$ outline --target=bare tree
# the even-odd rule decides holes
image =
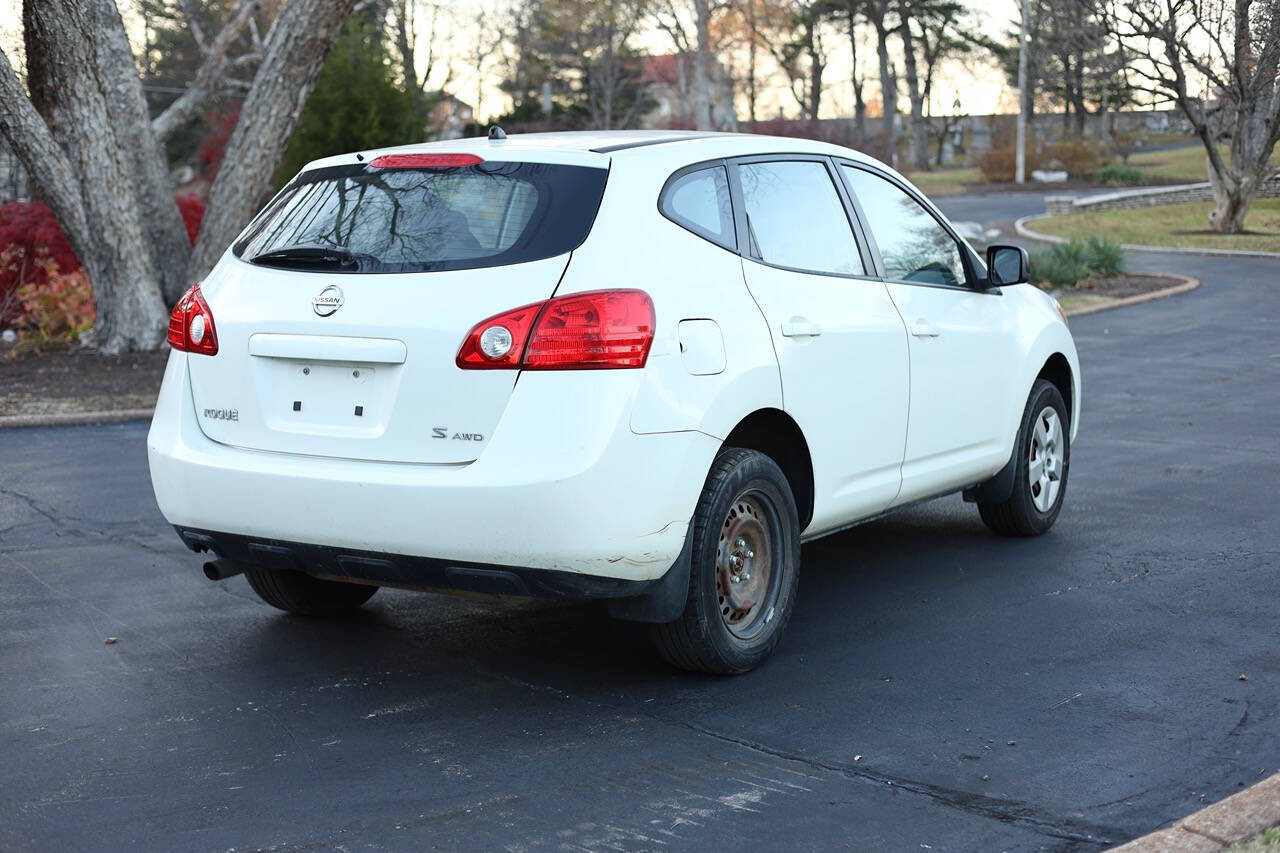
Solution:
[[[210,192],[208,208],[192,254],[189,273],[193,281],[204,276],[261,205],[288,138],[332,44],[353,5],[353,0],[289,0],[265,38],[263,59],[243,105],[221,166]]]
[[[1139,61],[1129,63],[1129,71],[1144,82],[1138,87],[1157,99],[1174,101],[1186,116],[1206,150],[1208,175],[1216,201],[1208,219],[1211,229],[1228,234],[1244,231],[1245,217],[1264,180],[1275,172],[1268,162],[1280,136],[1280,4],[1271,0],[1124,0],[1115,33]],[[1225,142],[1229,150],[1225,157],[1220,147]]]
[[[659,29],[668,34],[679,54],[693,54],[693,93],[695,130],[711,130],[716,128],[717,122],[714,112],[712,65],[720,46],[712,35],[721,19],[732,7],[730,0],[664,0],[656,4],[655,21]],[[693,31],[692,40],[689,35],[689,25]]]
[[[898,112],[898,81],[896,68],[890,57],[889,39],[900,24],[895,18],[893,10],[894,0],[865,0],[865,14],[876,34],[882,102],[885,151],[881,156],[891,164],[896,164],[896,124]]]
[[[822,33],[823,21],[829,10],[825,0],[794,0],[785,11],[781,19],[778,36],[772,47],[775,60],[787,77],[790,90],[806,119],[814,120],[818,119],[823,91],[823,77],[828,61]]]
[[[252,0],[235,0],[225,29],[210,41],[192,17],[192,34],[205,53],[190,90],[153,122],[147,121],[134,60],[113,0],[28,0],[24,5],[24,38],[27,56],[27,91],[6,56],[0,53],[0,133],[30,174],[35,192],[51,206],[93,284],[98,312],[91,343],[107,352],[156,347],[164,341],[166,304],[207,269],[253,213],[266,190],[289,133],[334,37],[354,0],[288,0],[262,45],[262,59],[211,194],[211,203],[194,252],[188,253],[165,168],[159,141],[215,91],[227,65],[227,44],[251,19]]]

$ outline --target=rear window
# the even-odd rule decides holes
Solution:
[[[363,165],[329,167],[304,172],[292,181],[253,222],[232,249],[241,260],[290,269],[361,273],[396,273],[467,269],[519,263],[551,257],[573,250],[584,241],[594,221],[604,189],[607,169],[538,163],[486,162],[471,166],[439,169],[378,169]]]

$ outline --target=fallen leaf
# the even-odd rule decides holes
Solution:
[[[110,645],[115,644],[119,641],[117,637],[107,637],[104,641],[105,644]]]
[[[989,781],[990,779],[990,775],[988,774],[983,774],[982,779],[982,781]]]
[[[856,754],[853,758],[854,763],[855,762],[859,762],[864,757],[860,754]]]
[[[1016,745],[1016,741],[1014,740],[1010,740],[1006,742],[1008,746],[1014,746]]]
[[[1248,675],[1243,673],[1238,676],[1238,680],[1243,681],[1248,681]]]

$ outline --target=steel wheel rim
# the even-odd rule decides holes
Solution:
[[[1045,514],[1053,508],[1061,491],[1062,478],[1065,468],[1065,435],[1057,410],[1047,405],[1034,419],[1028,458],[1028,482],[1033,502],[1038,511]]]
[[[759,490],[746,490],[732,502],[720,531],[715,568],[717,604],[723,624],[738,639],[750,639],[758,635],[773,618],[781,576],[780,528],[773,501]]]

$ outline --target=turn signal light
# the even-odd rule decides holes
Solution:
[[[464,369],[515,369],[538,370],[634,368],[644,367],[654,337],[655,315],[651,298],[641,290],[602,290],[568,295],[526,306],[492,317],[476,325],[466,337],[457,357],[457,365]]]
[[[177,302],[170,316],[167,340],[173,348],[182,351],[213,356],[217,354],[218,348],[217,336],[212,313],[201,292],[199,283],[191,287]]]

